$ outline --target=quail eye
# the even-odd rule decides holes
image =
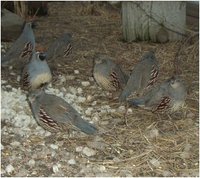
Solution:
[[[44,53],[40,53],[39,56],[40,60],[42,60],[42,61],[46,59],[46,54]]]

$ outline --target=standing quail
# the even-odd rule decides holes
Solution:
[[[95,56],[94,63],[93,75],[95,79],[98,84],[99,85],[106,90],[111,91],[117,91],[121,89],[125,86],[128,79],[128,76],[121,70],[120,66],[116,64],[115,64],[108,56],[99,54]]]
[[[79,113],[69,104],[63,99],[51,94],[47,94],[42,90],[35,90],[35,91],[29,94],[28,98],[32,111],[32,112],[38,123],[40,125],[45,129],[51,132],[55,132],[64,131],[66,130],[67,126],[75,126],[81,130],[83,132],[87,134],[94,134],[97,132],[97,128],[88,122],[82,119]]]
[[[132,71],[132,72],[126,85],[119,98],[120,102],[126,101],[128,97],[133,94],[137,93],[141,93],[153,86],[156,81],[157,80],[159,71],[158,62],[155,57],[154,52],[150,51],[150,52],[145,53],[142,57],[141,61],[138,63],[136,65]]]
[[[2,56],[2,67],[7,66],[14,61],[19,63],[22,62],[26,61],[26,59],[29,59],[32,53],[35,48],[35,39],[33,31],[31,25],[32,27],[32,23],[30,22],[28,23],[26,23],[24,28],[23,31],[19,37],[14,43],[12,46],[5,55],[6,56]],[[21,58],[24,60],[19,60]]]
[[[49,67],[45,59],[46,57],[44,53],[34,52],[36,51],[34,51],[28,64],[26,64],[22,72],[21,81],[22,88],[29,91],[37,89],[49,83],[52,79],[52,75]]]
[[[153,112],[163,112],[167,111],[172,112],[176,111],[184,105],[187,93],[187,90],[183,81],[180,77],[176,76],[174,76],[169,79],[163,82],[150,90],[143,96],[137,99],[135,99],[128,101],[130,105],[137,106],[145,109],[150,110]]]
[[[71,34],[67,33],[66,33],[62,35],[53,42],[50,46],[47,51],[47,60],[56,59],[58,57],[65,57],[69,55],[72,49],[71,42],[72,37]]]

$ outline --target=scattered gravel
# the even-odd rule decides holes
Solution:
[[[96,153],[96,151],[87,147],[84,147],[82,151],[83,153],[84,154],[89,157],[92,156],[94,156]]]

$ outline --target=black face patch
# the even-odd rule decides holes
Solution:
[[[39,55],[39,59],[42,61],[44,61],[46,58],[46,54],[44,53],[40,53]]]

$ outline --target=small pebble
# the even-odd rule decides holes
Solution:
[[[131,108],[128,108],[127,113],[129,114],[133,113],[133,112]]]
[[[59,171],[59,166],[57,165],[53,165],[53,169],[52,167],[54,173],[60,172]]]
[[[90,82],[88,81],[84,81],[80,83],[82,84],[82,86],[86,87],[90,85]]]
[[[77,91],[79,94],[82,94],[83,91],[82,88],[78,88]]]
[[[121,106],[117,109],[121,112],[124,112],[125,110],[125,106]]]
[[[105,166],[101,165],[100,164],[99,171],[101,172],[105,172],[106,170]]]
[[[156,167],[159,167],[160,165],[160,161],[158,161],[158,160],[154,158],[150,160],[150,163]]]
[[[95,106],[97,103],[97,101],[93,101],[92,104],[92,106]]]
[[[10,145],[15,146],[19,146],[20,144],[20,142],[15,141],[11,143],[10,144]]]
[[[150,130],[149,134],[150,138],[154,138],[159,136],[159,132],[158,129],[154,128],[155,129]]]
[[[90,95],[88,95],[86,99],[87,101],[91,101],[93,97]]]
[[[79,74],[79,70],[74,70],[75,75],[76,74]]]
[[[58,149],[58,145],[52,144],[49,146],[53,149]]]
[[[18,83],[19,82],[21,77],[18,75],[17,78]]]
[[[73,165],[77,164],[75,163],[77,162],[73,159],[69,159],[71,160],[68,160],[68,164]]]
[[[89,157],[92,156],[94,156],[96,153],[96,151],[87,147],[83,147],[85,148],[82,150],[82,153]]]
[[[14,167],[10,164],[7,166],[6,167],[6,172],[8,173],[12,173],[14,171]]]
[[[84,149],[83,148],[82,146],[78,146],[77,148],[76,146],[76,152],[80,152]]]
[[[12,70],[13,68],[13,66],[9,66],[9,70]]]
[[[36,160],[32,159],[30,161],[29,159],[28,165],[31,167],[35,166],[35,161]]]

